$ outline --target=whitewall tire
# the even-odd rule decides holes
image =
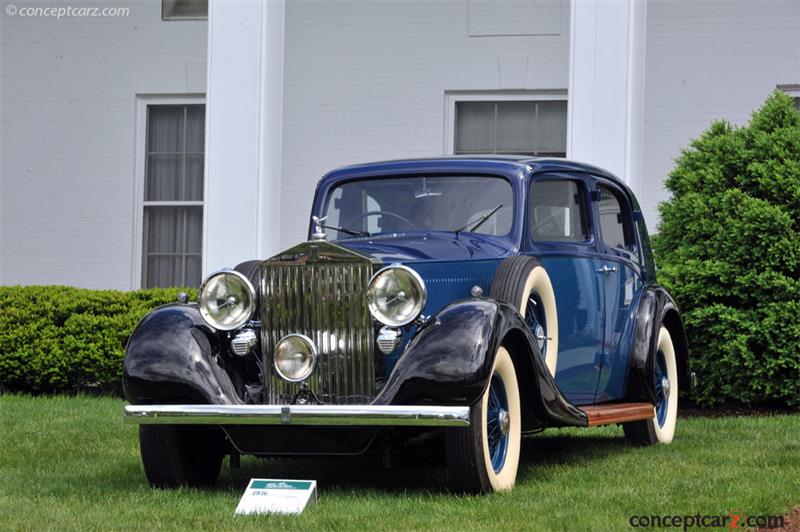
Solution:
[[[669,331],[663,326],[659,329],[654,366],[654,376],[656,396],[656,403],[654,407],[654,417],[647,420],[625,423],[623,427],[626,437],[631,443],[639,445],[650,445],[656,443],[668,444],[673,440],[677,421],[678,399],[678,380],[676,356],[674,346]]]
[[[543,355],[546,366],[553,377],[556,372],[558,356],[558,324],[555,294],[549,276],[543,266],[535,258],[527,256],[517,256],[505,259],[498,268],[491,287],[490,296],[498,300],[507,302],[515,306],[529,327]]]
[[[513,361],[507,349],[501,346],[497,351],[489,383],[481,398],[470,410],[470,427],[462,429],[448,429],[446,440],[447,463],[451,487],[457,492],[480,493],[511,490],[515,484],[519,463],[521,443],[521,408],[519,390]]]

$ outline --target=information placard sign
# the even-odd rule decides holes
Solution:
[[[300,514],[306,506],[316,501],[317,496],[316,489],[316,481],[310,480],[262,479],[251,479],[236,509],[236,515],[242,515],[272,513]]]

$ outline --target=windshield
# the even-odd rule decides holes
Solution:
[[[403,177],[374,178],[344,183],[330,190],[324,210],[327,239],[334,240],[386,233],[397,233],[413,231],[455,231],[460,229],[466,232],[503,236],[510,232],[513,219],[513,195],[511,183],[500,177],[467,176]]]

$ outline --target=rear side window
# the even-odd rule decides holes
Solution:
[[[589,240],[588,219],[586,213],[586,199],[583,184],[573,180],[538,180],[533,183],[531,190],[531,206],[530,213],[532,238],[537,241],[583,242]]]
[[[620,200],[619,196],[610,189],[601,185],[597,187],[600,193],[599,212],[599,219],[603,240],[607,246],[625,250],[635,253],[636,249],[630,214],[625,207],[627,203]]]

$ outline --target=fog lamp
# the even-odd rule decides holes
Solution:
[[[317,354],[316,347],[311,339],[301,334],[291,334],[281,339],[276,346],[274,353],[274,366],[279,376],[288,382],[300,382],[306,380],[312,373],[316,364]]]

